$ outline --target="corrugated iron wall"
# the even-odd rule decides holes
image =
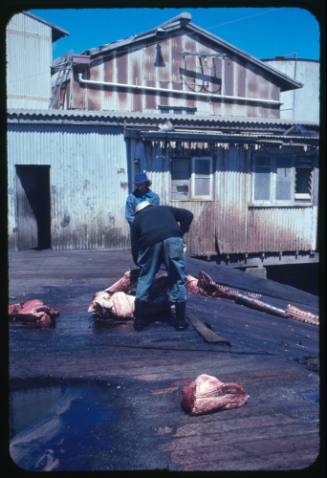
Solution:
[[[152,182],[152,189],[160,195],[162,203],[184,208],[191,210],[194,215],[194,220],[190,231],[185,237],[188,247],[188,253],[196,255],[235,254],[269,252],[302,251],[316,250],[317,218],[317,205],[298,207],[249,207],[252,195],[252,151],[239,146],[232,146],[228,148],[203,149],[203,156],[212,155],[214,159],[214,192],[213,201],[171,201],[170,163],[172,151],[165,149],[165,145],[158,142],[146,142],[144,148],[144,159],[140,161],[140,167],[147,170]],[[313,187],[317,188],[317,178]]]
[[[127,153],[122,128],[118,127],[108,127],[44,125],[35,126],[10,125],[8,133],[8,150],[9,240],[11,246],[17,246],[16,238],[17,234],[16,205],[15,165],[50,165],[51,205],[51,227],[52,245],[53,249],[94,248],[105,248],[112,249],[129,247],[129,229],[124,217],[125,202],[128,191]]]
[[[90,80],[147,86],[160,88],[190,91],[199,91],[200,80],[196,80],[199,84],[194,87],[190,86],[189,76],[184,74],[185,70],[199,70],[198,59],[193,55],[197,53],[218,54],[226,54],[225,58],[215,59],[215,69],[212,63],[213,59],[209,57],[206,74],[221,78],[221,89],[214,83],[209,84],[209,92],[203,89],[200,91],[216,93],[223,95],[272,100],[279,100],[279,88],[257,68],[227,51],[212,45],[197,34],[183,31],[168,38],[132,46],[123,52],[118,50],[103,58],[98,58],[94,60],[90,70]],[[248,104],[237,100],[222,101],[218,99],[149,91],[126,89],[109,86],[101,86],[79,85],[76,74],[70,108],[80,108],[83,103],[85,108],[91,110],[153,111],[158,110],[159,106],[194,107],[201,114],[211,114],[279,118],[279,105]],[[188,56],[185,64],[181,53],[186,51],[193,54]]]
[[[251,194],[251,186],[250,163],[249,152],[240,147],[231,147],[229,148],[218,148],[216,166],[216,183],[215,185],[217,206],[215,219],[216,225],[216,237],[219,253],[223,254],[245,252],[247,237],[247,207]]]
[[[303,87],[295,90],[286,91],[281,93],[281,100],[283,103],[281,107],[281,118],[290,119],[300,121],[310,121],[319,123],[320,119],[320,65],[319,61],[294,59],[290,58],[281,59],[264,60],[267,64],[300,82],[303,83]]]
[[[314,250],[312,224],[313,208],[290,208],[251,208],[249,211],[247,248],[249,253],[253,253],[269,251],[307,251]]]
[[[31,108],[46,109],[49,107],[51,94],[51,79],[50,68],[52,60],[52,28],[22,13],[13,16],[9,22],[6,30],[7,78],[7,100],[8,108]]]
[[[206,156],[212,155],[214,159],[214,193],[212,201],[171,201],[171,160],[176,154],[173,150],[176,145],[174,141],[168,149],[166,142],[152,141],[143,142],[132,139],[130,146],[125,139],[122,127],[81,125],[37,125],[9,124],[8,143],[9,243],[13,247],[17,246],[17,202],[16,165],[50,165],[51,205],[51,236],[53,249],[92,248],[130,248],[129,229],[124,217],[125,203],[134,168],[146,169],[152,182],[152,189],[160,195],[162,204],[169,204],[190,209],[195,216],[190,233],[186,237],[189,254],[199,255],[230,254],[316,250],[317,228],[317,204],[305,207],[260,207],[251,205],[252,177],[252,151],[239,146],[219,147],[202,143],[200,150],[187,147],[189,157],[199,154]],[[314,184],[314,198],[317,193],[317,182],[318,174],[316,168]]]

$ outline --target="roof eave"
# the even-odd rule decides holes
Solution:
[[[168,34],[181,28],[189,29],[204,36],[208,39],[231,51],[237,55],[261,68],[278,80],[281,90],[284,91],[301,88],[303,84],[291,78],[252,56],[240,50],[232,45],[190,22],[181,22],[183,21],[174,23],[171,27],[167,22],[167,26],[162,34]],[[158,28],[162,28],[161,24],[159,27],[115,43],[110,44],[106,47],[101,49],[94,49],[93,53],[91,49],[86,51],[94,58],[112,51],[116,51],[124,47],[157,37]]]
[[[300,88],[304,85],[303,84],[295,80],[280,72],[274,68],[267,65],[260,60],[254,57],[232,45],[198,26],[190,22],[186,27],[196,32],[201,34],[212,41],[240,56],[246,60],[250,62],[255,64],[269,73],[275,77],[278,77],[281,86],[281,90],[284,91]]]
[[[59,39],[65,36],[69,36],[69,32],[66,31],[53,24],[52,24],[45,20],[29,12],[25,11],[21,13],[23,13],[28,16],[48,26],[52,29],[52,41],[54,42]]]

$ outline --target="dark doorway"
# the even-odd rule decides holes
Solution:
[[[18,233],[17,244],[19,250],[30,249],[44,249],[51,248],[51,222],[50,199],[50,166],[39,166],[29,165],[27,166],[16,166],[16,176],[17,180],[16,184],[17,216],[17,221]]]

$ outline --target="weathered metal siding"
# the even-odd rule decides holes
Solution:
[[[128,187],[126,148],[122,127],[106,127],[50,125],[10,125],[8,132],[8,170],[9,216],[8,220],[9,232],[9,240],[12,247],[16,245],[17,226],[16,221],[16,200],[15,165],[50,165],[51,202],[51,242],[54,249],[128,248],[130,246],[128,225],[124,217],[124,210]]]
[[[193,213],[194,217],[191,229],[185,238],[189,254],[198,255],[211,255],[215,254],[215,201],[171,201],[171,175],[170,171],[171,163],[171,157],[174,148],[170,149],[165,148],[165,144],[158,142],[146,142],[143,149],[138,142],[138,146],[134,145],[132,149],[132,157],[138,158],[140,169],[145,168],[152,183],[151,188],[159,194],[160,198],[161,204],[165,204],[188,209]],[[203,155],[208,155],[204,149]]]
[[[316,250],[317,206],[269,207],[256,207],[251,204],[252,177],[251,158],[253,152],[242,147],[232,147],[227,150],[222,149],[218,151],[217,174],[218,178],[216,194],[217,198],[216,220],[217,242],[220,254],[295,251],[305,251]],[[314,190],[316,191],[318,182],[316,169],[314,184]]]
[[[49,107],[51,94],[51,79],[50,68],[52,60],[52,28],[22,13],[13,16],[7,25],[6,34],[7,74],[7,102],[8,108],[29,108],[46,109]]]
[[[168,204],[189,209],[194,213],[194,219],[190,232],[185,236],[189,254],[198,255],[233,254],[257,253],[266,252],[304,251],[317,250],[317,205],[302,207],[256,207],[251,205],[252,189],[252,151],[242,146],[222,146],[207,150],[204,145],[201,155],[213,157],[214,173],[213,186],[214,192],[212,201],[203,201],[193,200],[183,201],[171,200],[171,163],[175,154],[174,150],[175,144],[170,148],[166,148],[164,142],[150,142],[143,143],[132,140],[132,158],[137,159],[140,169],[146,169],[152,182],[152,189],[160,195],[162,204]],[[318,172],[316,168],[314,184],[314,194],[317,194],[317,178]],[[186,155],[194,155],[191,148]]]
[[[187,247],[188,254],[192,255],[207,256],[216,255],[215,238],[215,203],[211,201],[172,201],[171,204],[175,207],[181,207],[190,210],[193,214],[193,221],[190,230],[184,237]]]
[[[309,251],[315,249],[313,242],[314,236],[312,227],[313,209],[309,207],[299,207],[279,208],[273,207],[271,208],[253,208],[249,209],[248,229],[247,252],[252,253],[264,252],[303,251]]]
[[[199,114],[213,114],[275,118],[279,118],[279,105],[248,103],[238,100],[237,96],[267,100],[278,100],[279,90],[266,73],[232,53],[206,40],[198,34],[183,30],[167,38],[148,41],[97,58],[91,63],[89,79],[102,82],[116,82],[124,84],[139,85],[184,91],[199,91],[203,80],[195,79],[197,84],[194,88],[190,86],[185,70],[199,71],[198,57],[189,55],[185,64],[181,53],[186,51],[195,54],[224,54],[225,58],[215,58],[216,69],[214,69],[211,56],[204,72],[208,77],[221,77],[221,90],[217,90],[217,85],[210,82],[209,89],[200,89],[205,93],[215,93],[235,97],[235,99],[223,100],[215,98],[184,95],[179,94],[122,88],[112,86],[84,85],[82,90],[75,75],[75,96],[87,89],[87,95],[89,99],[87,109],[94,110],[148,111],[158,110],[159,106],[196,107]],[[75,99],[71,107],[82,102]]]
[[[220,254],[240,253],[245,252],[247,232],[247,207],[251,196],[250,192],[249,157],[249,152],[241,147],[235,147],[225,148],[223,147],[218,149],[216,167],[216,213],[215,217],[216,227],[216,237],[218,250]]]
[[[320,119],[320,65],[319,61],[294,59],[287,59],[263,60],[270,66],[286,74],[291,78],[303,83],[303,87],[295,90],[287,91],[281,93],[281,101],[282,101],[280,117],[283,119],[288,119],[302,121],[313,121],[319,123]]]

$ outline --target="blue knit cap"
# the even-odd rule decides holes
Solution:
[[[137,173],[135,176],[134,183],[137,184],[148,183],[150,186],[151,182],[147,176],[144,170],[143,172]]]

